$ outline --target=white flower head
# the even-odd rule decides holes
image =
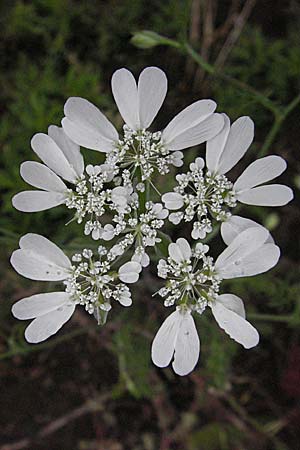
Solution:
[[[252,223],[250,228],[244,230],[233,238],[228,246],[219,256],[215,263],[211,257],[207,256],[208,246],[198,243],[193,251],[186,239],[180,238],[175,242],[169,245],[169,256],[167,261],[160,260],[158,266],[158,275],[166,280],[165,286],[158,292],[164,299],[165,306],[177,305],[176,311],[169,316],[159,330],[153,342],[152,353],[153,362],[160,367],[166,367],[170,362],[175,351],[173,367],[176,373],[180,375],[186,374],[193,370],[198,360],[200,347],[199,341],[191,315],[193,311],[202,314],[209,305],[218,324],[232,338],[248,349],[257,345],[259,338],[257,331],[245,318],[245,312],[242,300],[231,294],[219,295],[219,290],[222,279],[227,279],[255,275],[267,271],[277,263],[280,252],[277,246],[271,241],[269,232],[261,226],[253,226]]]
[[[216,135],[222,128],[224,120],[221,114],[214,114],[217,105],[211,100],[200,100],[187,107],[174,118],[162,132],[151,133],[148,130],[161,107],[167,92],[167,78],[163,71],[156,67],[147,67],[141,72],[137,84],[131,72],[124,68],[116,71],[112,78],[112,92],[120,113],[124,120],[124,137],[120,138],[115,128],[101,112],[98,108],[86,100],[78,97],[69,98],[64,107],[65,117],[62,121],[62,125],[67,135],[76,143],[85,147],[107,153],[106,164],[112,167],[127,165],[133,172],[138,166],[142,173],[142,180],[149,179],[156,168],[162,174],[168,173],[170,164],[176,167],[181,167],[183,155],[180,150],[202,143]]]
[[[252,120],[248,117],[242,117],[235,121],[231,127],[229,119],[224,113],[224,126],[220,133],[213,138],[207,141],[206,159],[207,171],[202,158],[197,158],[190,166],[190,171],[176,176],[177,184],[173,191],[163,195],[162,199],[167,209],[178,212],[170,214],[169,220],[175,224],[183,220],[187,222],[194,220],[192,234],[193,239],[204,239],[212,230],[212,220],[225,222],[231,217],[231,209],[239,202],[255,205],[270,206],[280,206],[289,202],[293,197],[292,190],[286,186],[276,184],[260,186],[265,183],[280,175],[286,168],[286,163],[280,156],[269,156],[259,159],[250,165],[237,180],[234,184],[226,178],[226,174],[243,156],[253,140],[254,128]]]
[[[58,292],[38,294],[22,299],[13,305],[12,312],[15,317],[22,320],[34,319],[26,329],[25,334],[26,340],[31,343],[41,342],[57,332],[70,318],[75,310],[76,305],[82,305],[89,314],[93,314],[98,317],[101,310],[107,313],[111,308],[110,299],[115,299],[125,306],[131,306],[131,295],[127,286],[121,283],[116,285],[117,274],[111,272],[111,264],[116,256],[101,248],[95,261],[92,250],[86,248],[80,253],[74,254],[71,261],[60,248],[44,237],[39,235],[30,233],[20,238],[20,248],[12,253],[11,264],[20,275],[33,280],[48,281],[62,281],[65,287],[65,292]]]

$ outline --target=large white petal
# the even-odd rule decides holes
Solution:
[[[200,342],[193,318],[190,313],[186,313],[183,315],[183,319],[181,323],[175,344],[175,348],[174,359],[172,366],[174,370],[178,375],[183,376],[189,374],[195,367],[198,361],[200,352]]]
[[[191,255],[191,249],[189,243],[183,238],[179,238],[176,242],[177,243],[173,243],[169,244],[168,249],[169,255],[175,262],[179,263],[184,261],[190,259]]]
[[[167,317],[159,329],[153,341],[151,350],[151,354],[152,360],[155,365],[159,367],[164,367],[168,366],[171,361],[174,352],[176,339],[183,316],[178,309]]]
[[[285,205],[290,202],[293,198],[293,191],[288,187],[284,185],[276,184],[270,184],[272,185],[259,186],[236,194],[238,200],[243,203],[250,205],[265,206],[281,206]]]
[[[246,315],[245,314],[245,310],[243,302],[239,297],[233,294],[223,294],[218,296],[217,301],[219,303],[220,303],[226,308],[234,312],[240,316],[245,319]]]
[[[24,320],[31,319],[41,316],[57,309],[70,301],[70,295],[65,292],[52,292],[50,293],[36,294],[29,297],[23,298],[13,305],[12,310],[12,314],[18,319]]]
[[[246,320],[242,317],[231,310],[227,308],[217,301],[212,304],[212,312],[219,326],[234,340],[242,345],[247,349],[251,348],[257,345],[259,341],[259,335],[256,329]]]
[[[224,243],[228,245],[240,234],[247,229],[255,227],[264,228],[263,226],[250,219],[238,216],[232,215],[226,221],[221,223],[221,233]],[[270,233],[266,243],[275,243]]]
[[[183,259],[185,260],[189,260],[191,257],[191,248],[187,240],[183,238],[179,238],[176,240],[176,244],[179,246]]]
[[[68,269],[71,267],[71,263],[69,259],[65,254],[58,246],[48,239],[41,235],[32,233],[27,233],[26,235],[22,236],[19,242],[20,249],[32,250],[31,251],[41,255],[46,259],[63,268]]]
[[[178,193],[173,192],[169,192],[162,195],[162,200],[165,204],[165,207],[170,210],[175,210],[180,209],[183,205],[184,203],[182,195]]]
[[[168,149],[173,151],[180,150],[200,144],[210,139],[218,133],[221,129],[223,125],[224,121],[222,114],[212,114],[212,115],[194,126],[187,129],[180,134],[178,134],[171,140],[167,142],[165,141]],[[163,138],[164,141],[164,135]]]
[[[229,264],[221,270],[221,274],[224,279],[228,279],[248,276],[252,276],[263,273],[269,270],[276,265],[279,259],[280,255],[280,251],[279,247],[273,244],[263,244],[262,246],[246,256],[239,261],[233,262],[230,266]]]
[[[70,164],[74,169],[76,173],[79,177],[83,174],[84,170],[84,160],[82,155],[80,151],[80,146],[71,140],[64,132],[63,128],[52,125],[48,127],[48,135],[55,141],[58,146],[63,152]]]
[[[62,121],[62,125],[65,132],[69,137],[73,141],[79,145],[102,152],[107,152],[114,148],[115,144],[118,140],[118,134],[115,128],[111,123],[98,108],[88,101],[79,97],[70,97],[65,104],[64,108],[65,116],[66,116]]]
[[[115,101],[118,107],[120,113],[125,122],[131,129],[136,130],[140,128],[139,117],[138,112],[139,108],[138,103],[138,96],[137,85],[134,77],[130,71],[124,68],[118,70],[113,74],[111,82],[112,86],[112,90]]]
[[[31,146],[34,151],[45,164],[57,174],[67,181],[74,183],[77,179],[77,175],[75,171],[65,156],[63,152],[57,145],[55,141],[49,136],[43,133],[39,133],[34,135],[31,141]]]
[[[68,257],[64,254],[62,250],[53,243],[44,237],[36,234],[28,233],[20,239],[20,249],[13,252],[11,259],[11,263],[16,271],[20,274],[26,277],[34,280],[55,281],[64,280],[68,275],[71,263]]]
[[[129,261],[121,266],[119,269],[118,274],[120,280],[125,283],[134,283],[139,280],[139,275],[142,270],[142,268],[141,264],[135,261]]]
[[[242,267],[242,262],[245,257],[250,254],[254,252],[264,244],[268,238],[269,234],[268,230],[262,227],[254,227],[245,230],[233,240],[230,244],[219,256],[216,261],[215,267],[218,273],[223,277],[229,271],[233,270],[234,266],[235,268]]]
[[[230,129],[230,121],[227,115],[223,113],[222,115],[224,120],[224,124],[222,129],[216,136],[211,139],[207,140],[206,151],[206,164],[208,169],[213,173],[218,172],[218,166],[220,157],[224,149],[228,136]]]
[[[174,117],[164,130],[162,136],[164,142],[169,143],[175,138],[183,133],[189,129],[194,127],[207,118],[215,111],[217,105],[214,101],[210,100],[201,100],[195,102],[187,107]]]
[[[251,189],[251,188],[267,182],[279,176],[286,169],[287,165],[284,159],[278,156],[272,155],[257,160],[250,164],[236,181],[234,184],[233,188],[235,192],[239,192],[245,190]]]
[[[164,72],[160,69],[156,67],[148,67],[141,72],[138,83],[138,94],[139,116],[139,124],[141,128],[148,128],[151,124],[159,111],[165,98],[167,91],[167,78]]]
[[[252,142],[254,137],[254,124],[252,120],[248,117],[241,117],[232,124],[229,132],[226,144],[219,158],[217,172],[220,174],[224,174],[226,173],[237,164],[238,161],[242,158]]]
[[[25,332],[25,336],[26,340],[30,343],[36,343],[41,342],[45,340],[54,334],[70,319],[74,312],[75,308],[75,304],[69,303],[62,306],[57,309],[39,317],[33,320],[30,325],[26,328]]]
[[[67,191],[67,187],[63,181],[50,169],[45,165],[38,162],[31,161],[27,161],[22,163],[20,167],[20,173],[22,177],[26,182],[35,187],[48,191],[58,192],[63,193]]]
[[[64,203],[66,199],[66,195],[61,193],[56,192],[38,191],[24,191],[15,195],[12,199],[12,203],[15,208],[20,211],[25,212],[32,212],[43,211],[55,207]]]

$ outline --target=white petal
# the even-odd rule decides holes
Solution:
[[[193,127],[189,128],[180,134],[177,134],[176,137],[166,143],[167,148],[170,150],[180,150],[200,144],[215,136],[221,129],[223,125],[224,121],[222,114],[212,114],[212,115],[199,123]]]
[[[177,225],[181,222],[183,215],[183,213],[171,213],[169,216],[169,221],[174,224]]]
[[[125,283],[134,283],[139,279],[139,275],[142,269],[141,265],[137,262],[133,261],[131,261],[124,264],[120,267],[118,272],[119,278],[119,279]]]
[[[112,86],[112,90],[115,101],[118,107],[120,113],[124,121],[131,129],[136,130],[140,128],[139,118],[138,113],[138,94],[136,82],[134,77],[130,71],[124,68],[118,70],[113,74],[111,82]]]
[[[237,192],[250,189],[254,187],[267,182],[277,177],[286,170],[287,165],[284,159],[278,156],[272,155],[257,160],[248,166],[235,183],[233,187],[234,191]]]
[[[219,158],[217,171],[219,174],[223,174],[227,173],[230,169],[234,167],[238,161],[242,158],[252,142],[254,137],[254,124],[252,120],[248,117],[241,117],[232,124],[229,132],[226,144]]]
[[[127,307],[131,306],[132,304],[132,299],[130,293],[125,294],[125,293],[120,295],[119,302],[122,306]]]
[[[229,274],[233,272],[243,270],[243,261],[245,257],[259,249],[266,241],[269,235],[268,231],[262,227],[254,227],[245,230],[233,240],[230,244],[219,256],[216,261],[215,268],[222,278],[230,278]]]
[[[226,308],[234,312],[240,316],[245,319],[246,315],[245,314],[245,310],[243,302],[239,297],[233,294],[223,294],[218,296],[217,301],[219,303],[220,303]]]
[[[38,317],[55,310],[62,306],[70,301],[70,295],[65,292],[53,292],[49,293],[39,294],[24,298],[13,305],[12,310],[12,314],[18,319],[24,320],[31,319]]]
[[[230,129],[230,121],[227,115],[223,113],[222,115],[224,120],[224,124],[221,130],[216,136],[211,139],[207,140],[206,153],[206,164],[208,169],[213,173],[218,172],[218,166],[220,157],[224,149],[228,136]]]
[[[75,308],[75,304],[70,303],[60,307],[56,310],[39,317],[32,321],[30,325],[26,328],[25,332],[25,336],[26,340],[30,343],[36,343],[41,342],[45,340],[54,334],[70,319],[74,312]]]
[[[52,125],[48,127],[48,135],[55,141],[58,146],[63,152],[68,161],[75,171],[79,178],[83,174],[84,170],[84,160],[82,154],[81,154],[79,145],[73,142],[64,132],[63,128]]]
[[[170,210],[175,210],[180,209],[183,205],[184,203],[182,195],[178,193],[172,192],[170,192],[162,195],[162,200],[165,204],[165,207]]]
[[[74,183],[77,179],[77,175],[75,171],[65,156],[63,152],[57,145],[53,139],[49,136],[43,133],[39,133],[34,135],[31,141],[31,146],[34,151],[45,164],[57,174],[67,181]]]
[[[151,350],[151,354],[152,360],[155,365],[159,367],[164,367],[168,366],[171,361],[174,352],[176,339],[183,316],[178,309],[167,317],[159,329],[153,341]]]
[[[237,198],[240,202],[251,205],[264,206],[281,206],[285,205],[290,202],[293,198],[293,193],[292,189],[284,185],[276,184],[270,184],[272,185],[261,186],[250,189],[250,190],[237,193]]]
[[[222,269],[221,274],[224,279],[228,279],[248,276],[252,276],[263,273],[269,270],[276,265],[279,259],[280,255],[280,251],[279,247],[273,244],[264,244],[259,248],[246,256],[236,265],[235,263],[227,266],[226,268]]]
[[[115,142],[118,141],[118,133],[111,123],[98,108],[88,101],[79,97],[72,97],[67,100],[64,107],[65,117],[62,121],[62,125],[65,132],[69,137],[73,141],[79,145],[95,150],[103,152],[108,152],[115,146]]]
[[[214,101],[210,100],[202,100],[195,102],[187,107],[174,117],[164,130],[162,135],[163,139],[166,143],[170,143],[173,139],[180,135],[189,129],[194,127],[207,118],[215,111],[217,105]]]
[[[212,312],[219,326],[234,340],[242,345],[247,349],[251,348],[257,345],[259,341],[259,335],[257,331],[249,322],[239,315],[232,311],[226,308],[220,303],[217,301],[212,304]]]
[[[226,221],[221,224],[221,233],[224,243],[228,245],[240,234],[247,229],[255,227],[264,228],[263,226],[250,219],[238,216],[232,215]],[[275,243],[270,233],[266,243]]]
[[[177,337],[175,344],[175,348],[174,359],[172,366],[174,370],[178,375],[183,376],[189,374],[195,367],[198,361],[200,352],[200,342],[193,318],[190,313],[185,313],[183,317]]]
[[[30,279],[46,281],[55,281],[64,280],[68,275],[71,263],[68,257],[52,242],[40,235],[28,233],[20,239],[20,249],[13,252],[11,259],[11,263],[15,270],[21,275]]]
[[[12,203],[15,208],[20,211],[25,212],[32,212],[43,211],[55,207],[64,203],[66,199],[66,195],[57,192],[35,191],[24,191],[15,195],[12,199]]]
[[[176,243],[173,243],[169,244],[168,249],[169,255],[173,260],[174,261],[178,263],[182,262],[185,260],[185,256],[181,249],[180,244],[179,246],[176,240]],[[182,238],[182,240],[186,240],[184,239]],[[187,244],[189,245],[188,242]]]
[[[27,161],[22,163],[20,167],[20,173],[25,182],[33,186],[47,191],[51,191],[63,193],[67,191],[67,187],[63,181],[50,169],[45,165],[38,162],[31,161]]]
[[[163,71],[156,67],[148,67],[141,72],[138,83],[138,94],[139,116],[139,124],[142,129],[150,126],[162,105],[167,92],[167,77]]]
[[[176,241],[176,243],[179,247],[184,260],[189,260],[191,257],[191,248],[187,240],[183,238],[178,238]]]

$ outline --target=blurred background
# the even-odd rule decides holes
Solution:
[[[0,278],[0,450],[254,450],[300,450],[300,270],[299,266],[300,110],[300,1],[178,0],[89,0],[2,0],[0,4],[0,61],[1,67],[0,116],[0,178],[1,200],[0,227],[1,251]],[[44,234],[68,252],[82,246],[81,229],[77,224],[63,225],[71,218],[62,206],[47,212],[28,214],[16,212],[11,205],[12,195],[27,187],[18,174],[20,162],[35,159],[29,141],[35,132],[47,132],[48,124],[60,124],[65,100],[70,96],[81,96],[97,104],[118,127],[123,126],[111,96],[110,81],[113,71],[125,66],[136,75],[147,65],[157,65],[166,72],[169,82],[169,93],[154,128],[164,127],[174,115],[193,101],[203,98],[212,98],[218,102],[218,111],[225,111],[233,120],[241,115],[250,115],[256,124],[255,140],[246,156],[233,173],[234,178],[258,156],[274,153],[283,156],[288,161],[288,171],[279,179],[294,189],[296,198],[290,205],[277,209],[242,207],[241,215],[254,219],[268,227],[283,251],[279,265],[269,273],[255,277],[227,282],[223,289],[243,297],[249,319],[259,330],[262,340],[257,348],[247,351],[234,342],[217,327],[208,312],[197,323],[202,345],[200,361],[195,371],[187,377],[178,377],[168,368],[160,371],[150,362],[150,345],[156,330],[167,313],[161,302],[151,295],[161,286],[152,266],[145,272],[135,291],[134,307],[128,309],[114,308],[105,327],[101,328],[84,311],[79,311],[56,336],[42,344],[29,346],[22,338],[26,324],[11,318],[10,307],[17,299],[52,288],[45,283],[31,282],[14,273],[9,264],[10,252],[17,247],[20,236],[30,231]],[[186,229],[169,225],[167,232],[174,238],[187,235]],[[204,155],[204,146],[186,152],[186,165],[197,155]],[[83,150],[86,161],[97,163],[101,158],[100,153]],[[217,237],[211,244],[216,255],[224,247]],[[162,191],[172,188],[172,176],[168,186],[160,181]]]

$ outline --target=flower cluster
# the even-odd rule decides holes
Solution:
[[[176,115],[163,130],[149,130],[164,101],[167,91],[167,78],[163,71],[155,67],[148,67],[142,71],[137,82],[132,74],[126,69],[117,70],[112,77],[112,93],[124,123],[121,134],[96,106],[81,97],[70,97],[65,104],[62,127],[51,125],[47,134],[37,133],[31,140],[32,149],[41,161],[27,161],[22,163],[20,171],[22,178],[35,189],[21,192],[15,195],[12,201],[15,208],[26,213],[37,212],[60,206],[74,215],[70,218],[84,225],[84,235],[98,242],[98,249],[82,248],[69,257],[58,247],[43,236],[30,233],[20,239],[20,248],[12,253],[11,264],[19,274],[33,280],[62,282],[62,291],[38,294],[20,300],[11,308],[15,317],[22,320],[33,319],[26,329],[25,338],[32,343],[41,342],[57,332],[71,317],[76,307],[81,306],[101,324],[105,323],[109,312],[116,302],[127,308],[132,305],[132,294],[129,286],[139,280],[142,270],[150,264],[152,251],[160,242],[168,220],[177,226],[181,221],[193,223],[191,237],[196,241],[192,247],[185,238],[179,238],[168,246],[168,254],[158,262],[158,277],[164,279],[164,284],[157,292],[167,308],[176,307],[159,329],[152,344],[152,360],[158,367],[167,367],[174,356],[173,369],[178,375],[185,375],[193,370],[199,358],[200,344],[192,314],[202,315],[208,307],[221,328],[232,338],[248,349],[258,344],[259,337],[257,331],[246,319],[242,300],[232,294],[221,294],[222,280],[255,275],[271,269],[278,262],[280,251],[265,228],[249,219],[234,215],[233,211],[237,203],[264,206],[279,206],[287,204],[293,197],[291,189],[279,184],[265,184],[286,170],[286,162],[279,156],[268,156],[254,161],[233,183],[227,174],[243,156],[253,140],[254,126],[250,117],[241,117],[231,125],[228,116],[215,112],[217,105],[213,100],[198,100]],[[160,193],[155,181],[185,164],[183,150],[206,142],[206,158],[197,157],[188,170],[176,175],[173,191]],[[215,260],[209,255],[210,247],[201,241],[214,230],[215,222],[221,222],[221,235],[227,248]],[[86,165],[80,150],[81,146],[99,152],[99,165]]]

